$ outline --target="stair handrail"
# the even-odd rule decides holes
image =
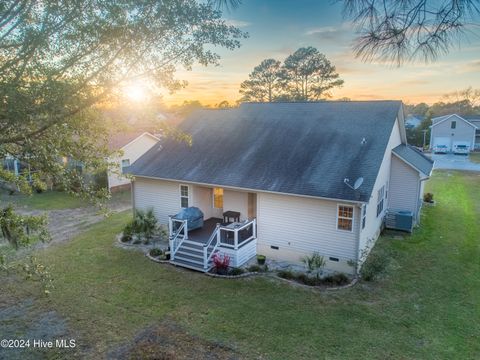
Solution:
[[[215,252],[220,243],[219,234],[221,224],[217,222],[215,230],[212,233],[209,239],[203,246],[204,269],[207,270],[208,268],[208,264],[211,258]],[[212,241],[216,240],[215,244],[213,248],[209,254],[208,249],[212,244]]]
[[[181,220],[175,219],[176,222],[181,222],[181,224],[174,234],[172,231],[172,234],[169,239],[170,253],[170,260],[174,260],[175,259],[175,255],[177,251],[180,247],[185,239],[186,239],[185,232],[184,230],[184,235],[178,243],[177,242],[178,239],[183,229],[187,229],[187,219],[183,220]]]

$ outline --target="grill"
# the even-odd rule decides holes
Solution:
[[[188,207],[190,208],[185,208],[183,209],[173,217],[174,219],[181,220],[187,220],[187,224],[188,230],[189,231],[203,227],[204,219],[204,215],[202,211],[198,208],[196,207]]]

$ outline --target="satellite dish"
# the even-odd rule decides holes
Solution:
[[[364,180],[363,177],[359,177],[355,182],[353,186],[351,185],[350,184],[350,180],[347,178],[344,179],[344,183],[350,188],[353,190],[357,190],[363,183]]]

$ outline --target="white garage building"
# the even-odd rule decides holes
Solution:
[[[455,147],[459,145],[467,145],[470,151],[474,151],[476,140],[476,132],[478,128],[474,123],[456,114],[452,114],[434,118],[432,119],[430,145],[430,149],[432,150],[439,145],[445,145],[448,152],[454,151]]]

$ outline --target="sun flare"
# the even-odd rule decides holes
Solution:
[[[147,87],[145,83],[141,82],[136,82],[134,83],[130,83],[125,85],[122,89],[122,93],[123,93],[125,97],[134,102],[143,102],[148,100],[149,96],[148,88]]]

